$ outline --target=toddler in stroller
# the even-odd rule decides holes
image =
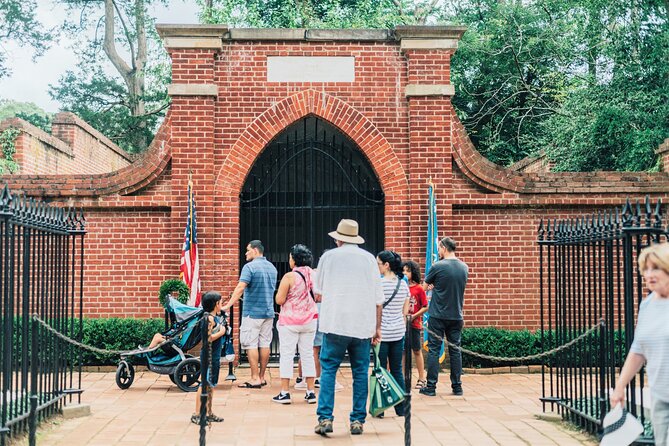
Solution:
[[[200,358],[194,357],[188,352],[201,342],[201,332],[199,324],[204,310],[200,308],[192,307],[182,304],[175,299],[170,297],[166,306],[166,321],[169,321],[169,328],[153,337],[151,344],[147,347],[132,351],[122,355],[116,373],[116,383],[119,388],[126,389],[132,385],[135,373],[133,363],[145,363],[150,370],[160,374],[166,374],[182,390],[188,392],[195,392],[199,386],[200,374]],[[224,316],[221,316],[222,324],[225,328],[221,336],[229,350],[232,350],[232,337]],[[228,360],[235,360],[232,355]]]

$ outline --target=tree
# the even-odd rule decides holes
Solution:
[[[201,20],[206,23],[225,23],[233,27],[322,28],[386,28],[404,24],[425,24],[437,9],[439,0],[418,0],[414,1],[394,0],[198,0],[202,6]]]
[[[559,0],[529,0],[525,1],[469,0],[442,10],[441,19],[467,25],[468,29],[453,60],[452,74],[457,91],[453,104],[478,149],[491,160],[506,165],[544,148],[560,170],[645,170],[653,167],[656,159],[653,151],[669,133],[667,61],[669,57],[667,2],[658,0],[621,2],[602,0],[578,0],[570,2]]]
[[[36,18],[36,12],[37,5],[34,0],[2,0],[0,3],[0,42],[5,42],[11,40],[22,46],[30,46],[35,52],[35,57],[44,53],[48,48],[55,36],[53,30],[46,29]],[[7,64],[7,59],[8,55],[3,45],[0,45],[0,79],[9,75],[11,71]]]
[[[153,25],[153,20],[146,13],[147,0],[72,0],[68,3],[71,10],[79,12],[80,22],[68,22],[65,28],[73,34],[95,27],[95,38],[78,51],[81,62],[79,71],[68,71],[60,80],[58,85],[51,87],[50,95],[68,110],[78,114],[128,151],[137,152],[146,148],[158,121],[168,104],[166,90],[169,77],[163,65],[167,59],[157,43],[151,51],[149,47],[149,35],[157,42],[157,35],[146,30]],[[115,69],[118,77],[109,75],[103,68],[108,61]],[[147,77],[152,83],[147,90]],[[148,59],[153,51],[153,61]],[[127,60],[123,57],[122,53],[127,53]],[[102,27],[102,36],[97,35]]]

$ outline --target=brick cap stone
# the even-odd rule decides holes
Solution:
[[[71,405],[67,405],[62,408],[62,412],[63,418],[68,419],[79,418],[91,415],[91,410],[90,405],[86,404],[73,404]]]
[[[218,86],[213,84],[170,84],[168,87],[168,95],[173,96],[218,96]]]
[[[222,24],[215,25],[211,24],[202,25],[194,24],[157,24],[156,29],[159,35],[163,39],[170,37],[214,37],[222,39],[229,29],[228,25]]]
[[[438,49],[452,49],[454,50],[458,48],[458,39],[401,39],[400,49],[403,50]]]
[[[222,49],[222,41],[220,37],[164,37],[163,42],[166,49],[181,49],[185,48],[200,49]]]
[[[405,97],[428,96],[452,96],[456,93],[453,84],[437,85],[423,85],[414,84],[410,85],[407,85],[405,91]]]
[[[393,29],[313,29],[299,28],[295,29],[273,28],[231,28],[227,25],[209,25],[159,24],[155,26],[159,35],[163,40],[177,38],[189,38],[193,39],[202,38],[208,38],[232,41],[237,40],[262,41],[270,40],[282,41],[394,41],[407,39],[434,40],[442,41],[438,45],[447,45],[448,49],[452,48],[452,43],[445,43],[446,40],[459,40],[467,28],[459,26],[400,26]],[[175,39],[165,45],[174,48],[188,48],[184,46],[169,46],[175,45]],[[184,45],[187,41],[177,40],[176,44]]]
[[[466,27],[462,26],[440,25],[442,26],[399,26],[395,28],[395,34],[398,39],[455,39],[459,40],[467,29]]]

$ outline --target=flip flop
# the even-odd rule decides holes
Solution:
[[[253,384],[249,382],[245,382],[242,384],[238,385],[239,388],[256,389],[260,389],[262,386],[262,384]]]

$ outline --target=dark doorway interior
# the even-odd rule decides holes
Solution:
[[[374,254],[382,249],[384,242],[384,195],[377,177],[365,155],[354,142],[334,126],[314,116],[309,116],[292,124],[267,145],[256,161],[245,182],[240,198],[240,268],[244,263],[245,246],[250,240],[260,239],[266,247],[266,257],[277,267],[279,280],[289,270],[288,253],[291,246],[299,242],[307,245],[315,255],[314,268],[323,252],[334,247],[334,242],[328,235],[342,218],[352,218],[359,222],[361,234],[367,242],[361,246]],[[278,343],[272,347],[272,357],[278,357]]]

